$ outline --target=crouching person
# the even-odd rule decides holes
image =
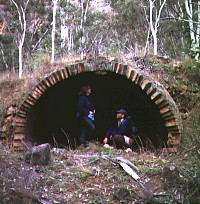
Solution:
[[[134,134],[131,123],[129,121],[127,117],[126,119],[127,113],[127,111],[123,109],[121,109],[116,111],[116,118],[117,120],[111,128],[106,131],[105,137],[103,141],[105,145],[104,146],[112,145],[112,143],[114,147],[118,149],[122,149],[131,148],[134,140]]]

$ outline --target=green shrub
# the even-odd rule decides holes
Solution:
[[[185,60],[182,64],[182,66],[185,72],[185,75],[188,79],[190,83],[192,89],[196,91],[200,91],[200,62],[197,62],[193,59],[189,59]]]
[[[186,151],[187,151],[193,155],[196,159],[197,165],[200,167],[200,132],[200,110],[198,107],[197,110],[193,111],[189,118],[189,127],[185,132],[183,136],[184,138],[184,144]]]

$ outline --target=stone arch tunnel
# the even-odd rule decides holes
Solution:
[[[146,145],[148,141],[154,148],[167,147],[175,147],[180,144],[180,139],[182,131],[182,124],[179,112],[177,107],[170,95],[163,86],[150,77],[147,73],[140,71],[133,67],[105,60],[106,61],[80,63],[69,65],[64,68],[55,71],[40,81],[29,93],[19,108],[15,120],[15,124],[13,144],[14,148],[19,150],[24,148],[24,140],[37,144],[48,142],[54,145],[63,146],[74,145],[78,145],[78,139],[80,128],[76,116],[76,103],[80,87],[85,84],[90,84],[92,87],[92,95],[96,108],[96,117],[95,121],[96,129],[96,136],[100,142],[102,141],[106,130],[114,121],[117,109],[122,108],[126,109],[137,125],[139,129],[142,145]]]

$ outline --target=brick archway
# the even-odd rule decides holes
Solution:
[[[164,87],[159,83],[152,78],[146,73],[133,67],[114,62],[110,62],[106,61],[102,61],[79,63],[67,66],[53,72],[39,82],[29,93],[23,102],[20,106],[17,112],[15,119],[13,143],[13,147],[17,150],[23,149],[23,139],[25,139],[25,129],[27,121],[27,116],[36,103],[44,93],[54,85],[63,80],[65,80],[72,76],[78,75],[78,74],[86,72],[94,72],[99,74],[103,74],[106,72],[112,72],[124,76],[133,83],[141,88],[141,91],[145,92],[149,96],[150,100],[154,102],[158,109],[162,118],[163,118],[168,134],[168,139],[167,144],[171,147],[175,147],[179,145],[182,132],[182,122],[179,111],[174,101],[170,95]]]

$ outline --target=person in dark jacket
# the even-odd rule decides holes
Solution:
[[[127,111],[123,109],[121,109],[116,111],[117,115],[117,122],[109,129],[106,132],[104,140],[103,139],[104,144],[110,144],[111,142],[112,141],[114,145],[117,149],[124,149],[132,146],[133,141],[134,133],[132,129],[131,123],[129,121],[126,117],[127,115]]]
[[[89,85],[83,86],[82,86],[80,91],[77,105],[77,117],[79,120],[81,125],[80,144],[81,146],[85,147],[85,141],[86,135],[88,132],[90,141],[94,141],[94,135],[95,127],[94,123],[95,107],[93,102],[90,96],[91,92],[91,87]]]

